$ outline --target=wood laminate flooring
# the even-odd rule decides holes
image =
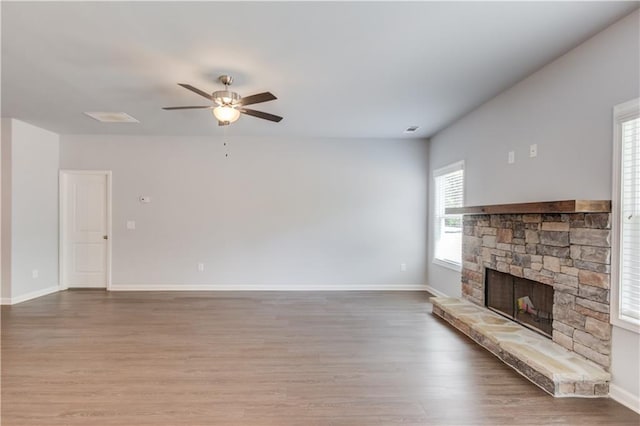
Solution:
[[[2,426],[35,425],[225,425],[278,426],[301,425],[540,425],[559,424],[582,425],[640,425],[640,416],[610,399],[553,399],[480,347],[432,315],[426,292],[143,292],[66,291],[2,309]]]

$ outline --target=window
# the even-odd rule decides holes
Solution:
[[[612,308],[611,323],[640,333],[640,98],[632,101],[614,107],[614,136],[613,219]]]
[[[435,238],[434,257],[434,263],[454,269],[459,270],[461,265],[462,225],[462,215],[446,214],[445,209],[451,207],[463,207],[464,179],[464,162],[462,161],[434,171],[435,189],[435,195],[434,234]]]

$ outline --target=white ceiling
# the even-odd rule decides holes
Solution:
[[[228,72],[236,78],[234,89],[244,96],[266,90],[272,91],[280,99],[254,107],[286,118],[278,124],[244,116],[227,130],[236,135],[260,135],[330,137],[426,137],[637,8],[638,2],[489,3],[391,2],[236,2],[232,3],[192,2],[66,2],[14,3],[2,1],[2,116],[18,118],[61,134],[211,135],[222,131],[207,110],[163,112],[161,106],[206,105],[207,101],[175,84],[182,81],[211,92],[221,88],[215,77]],[[83,111],[123,111],[140,120],[139,124],[104,124],[85,116]],[[420,125],[420,130],[411,136],[401,134],[410,125]]]

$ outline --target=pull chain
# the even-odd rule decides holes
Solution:
[[[223,144],[225,152],[225,158],[229,158],[229,144],[227,134],[227,127],[229,126],[223,126]]]

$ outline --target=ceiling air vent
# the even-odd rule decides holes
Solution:
[[[406,129],[405,129],[403,133],[408,134],[415,133],[419,128],[419,126],[411,126]]]
[[[139,123],[139,121],[133,117],[126,113],[122,112],[85,112],[86,115],[98,121],[106,123]]]

